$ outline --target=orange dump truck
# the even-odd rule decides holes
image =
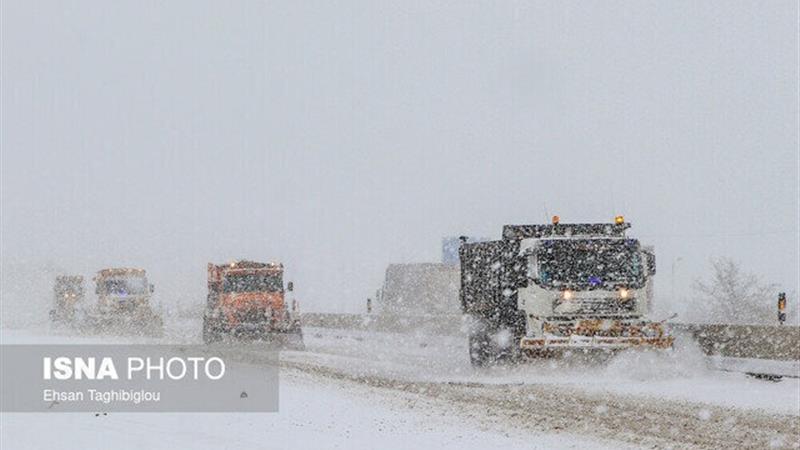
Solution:
[[[250,261],[238,261],[223,265],[208,264],[208,293],[203,325],[203,338],[205,343],[210,343],[226,337],[247,337],[274,341],[289,348],[300,349],[304,346],[296,301],[292,300],[287,303],[286,294],[294,289],[290,281],[285,288],[283,282],[284,266],[279,263],[262,263]]]

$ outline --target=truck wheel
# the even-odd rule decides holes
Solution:
[[[482,320],[477,320],[475,324],[470,328],[468,339],[470,361],[473,367],[483,367],[492,361],[492,345],[487,324]]]
[[[217,331],[208,320],[208,319],[204,317],[203,322],[203,328],[202,332],[203,336],[203,342],[206,344],[210,344],[219,340],[219,335]]]
[[[300,351],[304,351],[305,349],[302,332],[301,330],[297,330],[288,334],[287,335],[286,345],[287,349],[291,350]]]
[[[160,321],[159,321],[155,323],[150,327],[150,333],[149,333],[151,337],[160,338],[164,337],[164,327],[162,322]]]
[[[487,363],[487,356],[486,341],[482,337],[474,335],[470,335],[468,339],[470,362],[473,367],[484,367]]]
[[[159,338],[163,337],[164,333],[164,325],[163,321],[161,317],[152,313],[151,313],[146,323],[145,334],[150,337],[154,337]]]
[[[514,364],[519,362],[523,359],[524,355],[520,346],[520,342],[525,334],[525,328],[524,315],[521,315],[522,319],[511,322],[497,331],[499,337],[501,332],[504,338],[497,341],[502,341],[502,346],[497,348],[497,359],[502,362]]]
[[[516,363],[521,357],[521,351],[519,347],[519,341],[522,336],[517,328],[513,326],[500,326],[483,318],[476,320],[469,334],[470,359],[473,366],[479,367],[499,363]]]

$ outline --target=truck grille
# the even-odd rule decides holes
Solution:
[[[553,307],[555,313],[584,314],[618,314],[627,313],[633,311],[635,307],[635,299],[627,299],[623,302],[618,299],[607,298],[579,298],[568,301],[558,299],[554,301]]]
[[[265,314],[264,310],[254,308],[250,309],[246,309],[237,311],[235,315],[238,322],[243,323],[262,323],[266,322]]]

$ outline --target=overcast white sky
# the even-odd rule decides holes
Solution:
[[[620,213],[633,223],[632,233],[655,245],[659,264],[658,298],[667,303],[673,261],[679,301],[689,301],[691,280],[705,273],[709,256],[729,256],[788,291],[798,292],[798,5],[797,1],[746,2],[649,1],[605,2],[490,2],[38,1],[2,0],[2,262],[3,266],[47,264],[88,275],[105,266],[138,266],[148,269],[163,301],[205,301],[205,264],[239,258],[286,261],[306,310],[358,310],[379,285],[388,262],[438,261],[441,237],[462,234],[497,237],[504,223],[537,223],[558,212],[564,222],[605,221]]]

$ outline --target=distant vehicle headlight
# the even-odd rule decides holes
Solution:
[[[573,298],[573,292],[569,290],[564,290],[562,293],[562,298],[565,300],[569,300]]]
[[[628,289],[624,288],[620,288],[622,289],[619,289],[619,295],[621,299],[626,299],[629,297],[629,293]]]

